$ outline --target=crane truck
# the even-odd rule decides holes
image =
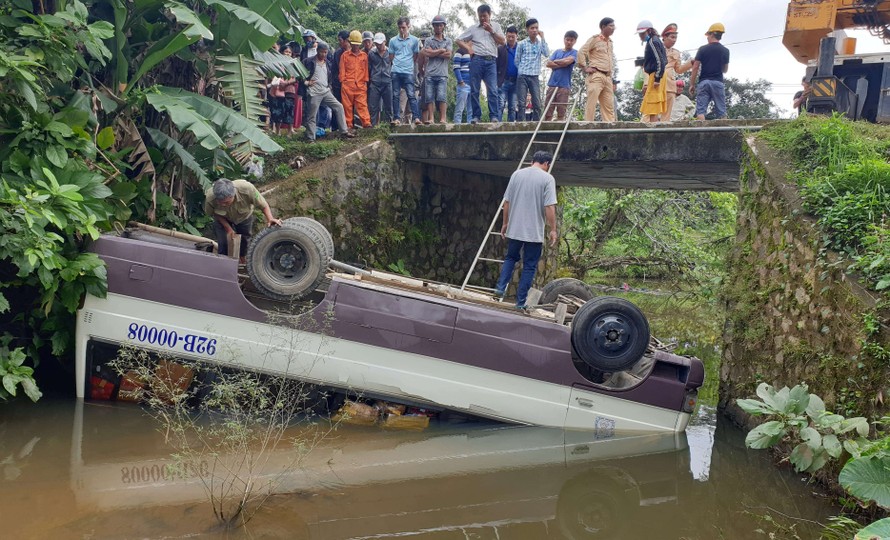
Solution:
[[[874,122],[890,123],[890,50],[882,53],[855,54],[855,38],[837,37],[837,30],[864,28],[890,45],[890,0],[791,0],[788,7],[783,43],[797,60],[807,65],[807,78],[811,85],[811,92],[806,102],[806,112],[819,113],[839,111],[852,119],[863,119]]]

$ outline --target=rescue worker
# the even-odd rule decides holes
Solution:
[[[360,120],[364,128],[371,128],[371,122],[368,107],[368,85],[369,79],[368,56],[362,49],[362,34],[354,29],[350,34],[349,39],[351,49],[343,54],[340,59],[339,72],[340,77],[342,102],[346,119],[347,129],[352,131],[355,114]]]

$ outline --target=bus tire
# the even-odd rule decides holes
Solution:
[[[334,258],[334,243],[330,232],[319,222],[311,218],[302,216],[287,218],[282,221],[283,225],[288,226],[297,223],[303,223],[310,227],[314,228],[320,235],[324,245],[323,246],[322,254],[324,258],[324,264],[327,265],[330,260]]]
[[[291,223],[286,226],[266,228],[254,237],[248,247],[246,258],[246,267],[249,277],[258,291],[271,298],[282,301],[297,300],[311,293],[324,278],[326,266],[323,262],[324,241],[316,229],[303,223]]]
[[[569,295],[574,296],[585,302],[591,300],[595,295],[589,286],[580,280],[573,278],[558,278],[547,283],[542,289],[542,295],[538,304],[549,304],[557,302],[559,295]]]
[[[627,370],[639,361],[649,346],[650,338],[650,329],[645,316],[639,308],[630,302],[621,298],[602,296],[587,302],[577,311],[572,321],[571,336],[572,349],[577,356],[594,369],[609,373]]]

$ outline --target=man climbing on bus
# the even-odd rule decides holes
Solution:
[[[527,294],[532,284],[542,252],[545,220],[549,228],[549,243],[551,247],[556,246],[557,238],[555,211],[556,200],[555,179],[548,171],[553,160],[552,154],[544,151],[539,151],[534,154],[532,166],[513,172],[504,196],[501,236],[507,240],[508,246],[500,277],[496,286],[496,296],[503,297],[512,277],[515,265],[520,259],[520,251],[523,264],[516,296],[516,309],[526,309]]]
[[[239,263],[245,264],[248,243],[252,235],[254,210],[258,205],[265,216],[266,226],[281,225],[281,220],[274,218],[267,202],[254,185],[244,179],[232,180],[222,178],[214,182],[211,188],[206,190],[204,208],[205,214],[214,218],[213,228],[218,245],[218,254],[223,255],[228,255],[228,239],[236,234],[241,234]]]

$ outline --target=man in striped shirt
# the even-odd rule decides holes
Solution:
[[[541,68],[541,58],[548,58],[550,53],[543,32],[539,31],[539,24],[537,19],[531,18],[525,24],[528,37],[520,42],[517,47],[515,61],[518,70],[517,85],[517,101],[522,104],[526,103],[528,93],[531,92],[531,103],[533,111],[532,120],[538,120],[541,114],[540,91],[539,79]]]
[[[464,114],[467,113],[467,121],[469,121],[472,113],[467,109],[468,101],[470,94],[470,55],[468,50],[460,46],[457,51],[453,56],[453,70],[456,81],[456,100],[453,121],[456,125],[464,122]]]

